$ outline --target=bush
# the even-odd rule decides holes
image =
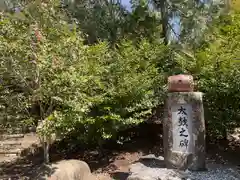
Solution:
[[[102,139],[114,138],[117,132],[139,123],[151,115],[152,108],[159,104],[163,104],[166,93],[166,76],[171,75],[179,71],[192,74],[198,82],[198,89],[205,93],[204,103],[208,132],[210,136],[221,138],[226,136],[226,132],[239,125],[240,86],[239,79],[240,73],[239,60],[233,60],[238,58],[240,41],[239,37],[239,14],[227,17],[215,25],[216,29],[210,35],[212,43],[205,43],[204,47],[195,51],[192,57],[179,55],[172,59],[175,49],[170,49],[162,44],[155,42],[150,43],[146,40],[142,39],[137,45],[129,40],[123,40],[114,48],[109,46],[107,42],[100,42],[92,46],[84,45],[83,40],[83,35],[78,26],[69,20],[57,2],[51,0],[47,5],[38,1],[31,2],[20,12],[12,14],[8,13],[1,14],[0,29],[0,83],[0,108],[2,124],[16,125],[29,123],[36,124],[39,120],[46,122],[42,132],[46,134],[53,133],[58,133],[62,138],[70,136],[89,144],[101,143]]]
[[[217,23],[216,21],[215,38],[218,38],[214,41],[209,48],[205,49],[206,57],[210,63],[207,63],[208,73],[205,68],[205,73],[203,70],[202,77],[199,82],[201,90],[207,93],[205,99],[206,99],[205,106],[208,111],[208,119],[206,119],[209,126],[209,134],[214,138],[227,138],[227,133],[231,133],[232,130],[240,125],[240,81],[239,83],[240,75],[240,65],[239,60],[240,38],[239,34],[240,30],[240,14],[237,12],[231,15],[221,17]]]
[[[83,142],[90,143],[95,143],[103,139],[114,137],[115,133],[120,130],[139,123],[151,114],[151,109],[157,105],[164,94],[164,88],[161,86],[164,82],[164,77],[159,71],[156,64],[167,50],[162,44],[151,44],[146,40],[142,40],[136,48],[130,41],[124,40],[114,49],[110,48],[106,42],[102,42],[92,46],[84,45],[81,33],[74,24],[70,27],[67,19],[61,16],[65,13],[57,8],[58,4],[51,3],[47,5],[36,2],[26,7],[27,8],[18,15],[5,14],[1,18],[1,40],[0,44],[1,60],[1,74],[2,86],[1,97],[4,101],[2,108],[2,112],[7,112],[7,116],[19,117],[18,120],[24,122],[33,120],[36,122],[39,120],[46,122],[42,133],[51,133],[56,132],[63,138],[70,135],[74,136]],[[4,119],[8,121],[16,122],[16,118],[10,119]],[[15,102],[7,101],[11,96]]]
[[[181,57],[177,59],[179,66],[183,67],[183,71],[192,74],[197,82],[198,90],[205,93],[204,99],[205,119],[207,126],[207,133],[209,137],[223,139],[221,138],[226,138],[228,132],[231,132],[234,128],[239,127],[240,123],[240,83],[239,81],[240,77],[240,65],[239,60],[240,38],[239,34],[240,30],[240,13],[235,13],[228,16],[222,16],[213,26],[212,31],[208,34],[207,41],[202,48],[196,50],[194,58]]]

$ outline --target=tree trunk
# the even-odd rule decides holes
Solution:
[[[167,0],[161,0],[159,3],[159,9],[161,10],[162,24],[164,39],[165,44],[167,45],[169,44],[169,40],[168,25],[168,12],[166,6],[167,6],[166,1]]]
[[[47,138],[44,138],[43,146],[44,154],[44,162],[45,164],[49,164],[50,160],[49,159],[49,140],[48,142]]]

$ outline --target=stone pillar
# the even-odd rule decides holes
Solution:
[[[192,76],[186,75],[178,75],[176,76],[170,76],[168,79],[168,88],[169,92],[167,97],[167,101],[165,107],[165,115],[163,124],[164,134],[164,151],[165,161],[167,168],[171,168],[184,170],[188,169],[193,170],[205,170],[205,129],[204,114],[202,98],[202,92],[193,92],[193,80]]]

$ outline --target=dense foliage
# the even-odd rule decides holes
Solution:
[[[201,34],[201,43],[196,46],[183,46],[196,42],[182,39],[181,46],[176,45],[167,46],[163,41],[161,19],[156,12],[151,11],[146,3],[133,1],[133,9],[131,13],[124,10],[122,6],[97,3],[83,6],[79,6],[72,4],[66,7],[56,1],[50,1],[46,4],[39,1],[26,4],[19,12],[5,12],[0,15],[0,119],[2,125],[37,124],[37,122],[45,120],[46,124],[43,133],[57,132],[62,137],[71,136],[87,143],[101,143],[102,139],[114,138],[116,132],[137,124],[151,116],[152,109],[158,105],[163,104],[166,93],[166,76],[181,72],[192,74],[198,83],[197,89],[205,93],[205,110],[208,134],[214,137],[225,137],[227,132],[233,128],[239,126],[240,86],[240,65],[239,61],[240,39],[240,14],[236,12],[230,15],[225,15],[215,22],[211,28],[205,31],[205,35]],[[117,15],[112,19],[111,13]],[[77,11],[82,8],[86,11]]]
[[[198,62],[201,62],[201,73],[199,73],[199,82],[200,90],[203,90],[206,94],[205,101],[206,99],[207,121],[210,126],[209,133],[213,133],[218,136],[226,138],[226,133],[229,132],[240,125],[240,81],[239,83],[240,75],[240,62],[239,58],[240,46],[240,38],[239,34],[240,30],[240,13],[236,12],[233,15],[221,17],[217,23],[211,38],[213,42],[207,47],[203,48],[203,52],[197,53]]]
[[[2,82],[1,87],[1,110],[4,114],[3,119],[7,122],[14,120],[31,122],[31,120],[45,120],[48,122],[45,129],[47,133],[56,132],[60,133],[63,137],[72,133],[78,133],[78,137],[84,140],[94,141],[98,141],[98,139],[111,137],[117,130],[126,128],[130,125],[139,123],[151,113],[151,109],[157,105],[164,94],[163,89],[158,86],[163,84],[164,78],[160,75],[156,64],[168,51],[162,44],[154,45],[143,39],[138,45],[138,47],[132,45],[131,41],[123,40],[117,47],[113,49],[104,41],[92,46],[84,45],[81,33],[74,25],[70,25],[60,17],[64,12],[56,10],[55,4],[49,5],[35,3],[29,5],[26,11],[13,15],[9,14],[5,14],[1,18],[1,43],[0,47],[1,55],[1,78]]]

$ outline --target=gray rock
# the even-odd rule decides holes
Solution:
[[[150,155],[142,156],[141,159],[154,159],[162,161],[164,161],[164,157],[161,156],[157,157],[153,154],[148,154]]]
[[[187,175],[183,172],[175,170],[170,169],[162,168],[155,167],[155,168],[147,166],[139,162],[138,163],[132,164],[130,167],[130,176],[126,179],[129,180],[182,180],[187,179]]]
[[[62,160],[60,161],[45,167],[42,173],[40,173],[38,177],[33,179],[40,180],[97,180],[95,176],[93,175],[92,174],[90,169],[87,163],[83,161],[71,159],[72,160]]]
[[[150,155],[142,156],[139,160],[139,162],[148,167],[155,168],[165,168],[164,158],[161,156],[157,157],[153,154],[148,154]]]

